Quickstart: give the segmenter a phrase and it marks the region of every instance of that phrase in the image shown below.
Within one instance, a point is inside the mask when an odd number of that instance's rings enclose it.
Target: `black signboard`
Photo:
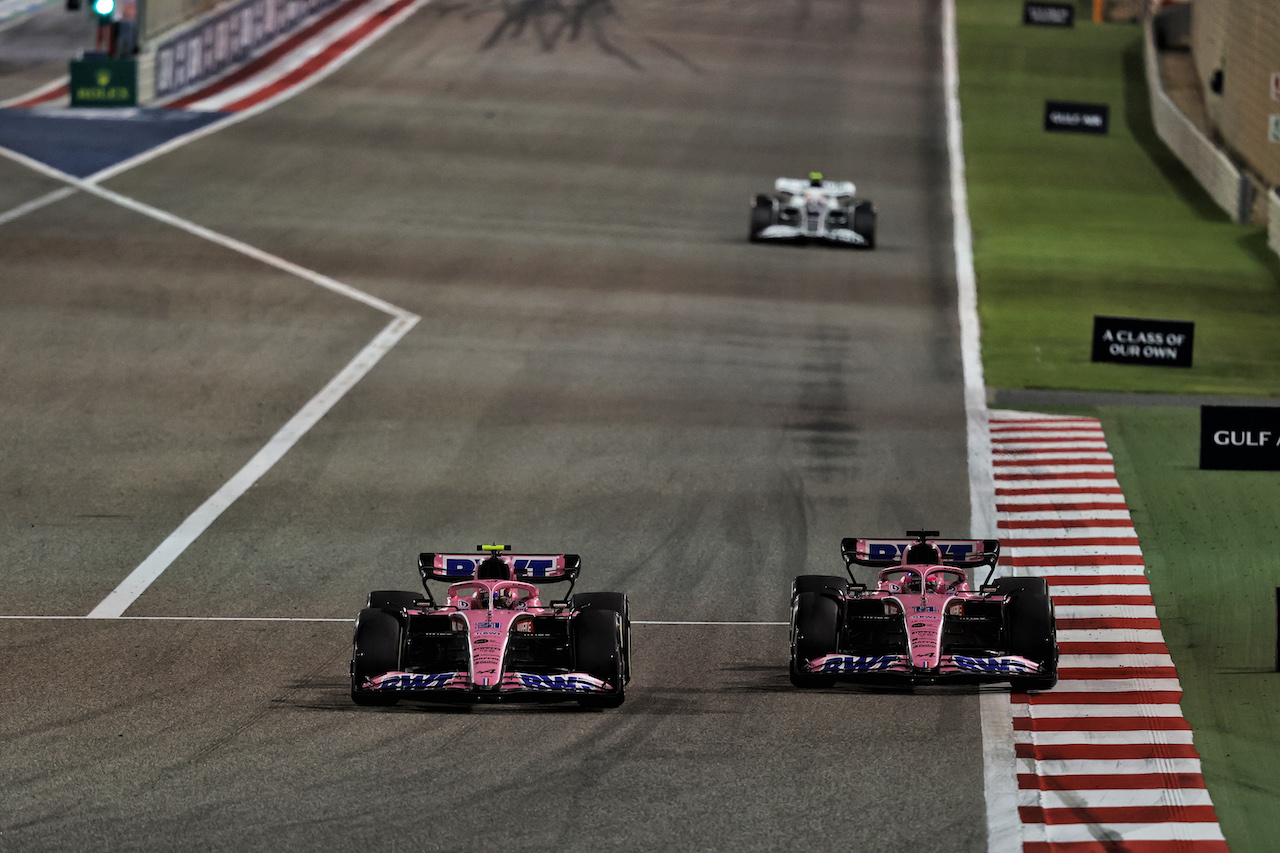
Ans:
[[[90,55],[83,58],[70,60],[69,67],[70,106],[109,107],[131,107],[137,105],[137,74],[136,61],[131,59],[112,59],[102,55]]]
[[[1191,367],[1194,332],[1194,323],[1189,322],[1102,316],[1094,316],[1091,361],[1178,367]]]
[[[1105,104],[1096,104],[1046,100],[1044,111],[1044,130],[1054,132],[1067,132],[1106,135],[1109,129],[1109,106]]]
[[[1201,406],[1200,468],[1210,470],[1280,470],[1280,407],[1232,406]]]
[[[1028,25],[1058,27],[1073,27],[1075,9],[1074,5],[1065,3],[1031,2],[1025,2],[1023,9],[1023,24]]]

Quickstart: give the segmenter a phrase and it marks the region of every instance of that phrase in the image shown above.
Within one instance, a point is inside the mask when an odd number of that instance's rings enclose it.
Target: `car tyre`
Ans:
[[[1006,617],[1008,629],[1008,644],[1011,653],[1039,662],[1048,669],[1045,674],[1032,677],[1018,677],[1009,679],[1013,688],[1018,691],[1037,690],[1048,690],[1056,686],[1058,653],[1055,621],[1050,597],[1030,586],[1012,593],[1006,608]],[[1009,580],[1034,580],[1043,583],[1043,579],[1004,579]]]
[[[384,610],[375,608],[365,608],[357,615],[353,639],[353,654],[351,664],[351,698],[357,705],[380,706],[395,705],[399,697],[393,693],[386,694],[360,689],[362,685],[370,678],[399,669],[400,660],[401,626],[397,618]]]
[[[616,690],[608,694],[590,694],[579,697],[578,701],[581,706],[589,708],[615,708],[623,704],[625,697],[625,670],[622,643],[623,624],[621,614],[614,610],[594,607],[580,611],[573,619],[572,632],[576,669],[617,686]]]
[[[629,602],[626,594],[618,592],[591,592],[574,594],[571,606],[576,611],[595,609],[612,610],[620,615],[622,626],[621,640],[623,661],[623,683],[629,683],[631,676],[631,648],[630,639],[631,623],[629,615]]]
[[[864,201],[857,204],[854,209],[852,229],[865,239],[865,248],[871,249],[875,248],[876,240],[876,226],[877,214],[871,202]]]
[[[389,590],[372,591],[367,598],[366,608],[382,609],[397,611],[407,607],[414,607],[424,600],[420,595],[412,592]]]
[[[808,592],[826,592],[840,596],[847,594],[848,582],[846,578],[838,576],[814,575],[802,575],[795,578],[793,582],[792,593],[792,598],[801,593]]]
[[[760,233],[774,223],[774,201],[768,196],[760,195],[756,199],[752,208],[749,235],[749,242],[758,242],[760,238]]]
[[[839,636],[839,603],[831,596],[815,591],[800,592],[794,599],[791,632],[791,657],[789,670],[791,683],[795,686],[805,688],[821,686],[830,682],[830,677],[808,673],[800,670],[800,663],[837,652]]]

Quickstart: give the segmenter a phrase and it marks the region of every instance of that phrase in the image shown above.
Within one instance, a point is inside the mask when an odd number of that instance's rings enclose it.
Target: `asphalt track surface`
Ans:
[[[979,703],[969,689],[795,691],[786,680],[787,632],[784,623],[790,579],[800,572],[839,572],[838,539],[926,525],[957,535],[969,529],[968,482],[945,143],[939,5],[929,0],[635,0],[504,3],[432,3],[336,74],[293,100],[118,176],[106,186],[365,291],[423,318],[314,428],[176,560],[119,619],[0,619],[6,686],[0,718],[0,849],[566,849],[985,851]],[[84,617],[388,323],[385,313],[83,192],[1,224],[0,616]],[[349,621],[371,588],[414,588],[418,550],[464,550],[496,540],[525,551],[581,553],[584,589],[625,589],[633,605],[635,674],[625,706],[605,713],[558,706],[356,708],[347,697],[350,625]],[[871,252],[747,244],[749,196],[811,168],[854,181],[880,208],[879,248]],[[57,190],[57,182],[0,159],[0,212]]]

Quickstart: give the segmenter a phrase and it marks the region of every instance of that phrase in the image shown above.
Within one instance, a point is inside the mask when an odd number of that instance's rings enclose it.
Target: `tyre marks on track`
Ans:
[[[1054,598],[1061,655],[1058,686],[1050,692],[1011,694],[1017,776],[1017,804],[1025,853],[1099,853],[1103,851],[1224,853],[1227,849],[1204,781],[1191,730],[1180,710],[1181,691],[1146,581],[1141,551],[1099,420],[993,410],[990,421],[999,534],[1005,546],[1005,562],[1019,575],[1045,576]]]

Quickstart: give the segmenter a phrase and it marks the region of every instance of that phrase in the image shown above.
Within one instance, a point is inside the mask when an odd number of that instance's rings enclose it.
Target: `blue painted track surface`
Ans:
[[[85,178],[172,140],[228,117],[228,113],[139,108],[135,109],[35,108],[0,110],[0,145],[76,177]]]

